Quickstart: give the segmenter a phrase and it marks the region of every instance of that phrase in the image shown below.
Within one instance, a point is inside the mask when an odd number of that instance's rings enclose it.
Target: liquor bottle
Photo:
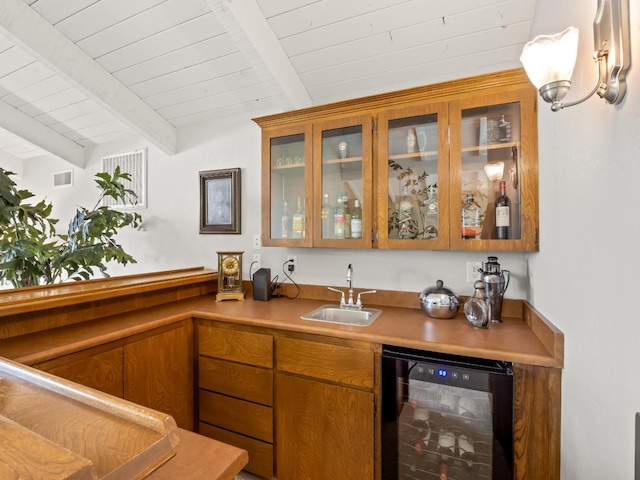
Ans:
[[[290,234],[291,226],[291,218],[288,212],[288,205],[286,201],[283,204],[283,211],[281,219],[281,238],[289,238]]]
[[[500,193],[495,202],[496,228],[495,234],[497,239],[508,239],[510,236],[510,222],[511,202],[509,198],[506,194],[506,185],[505,181],[500,181],[499,185]]]
[[[333,211],[329,202],[329,195],[324,193],[321,212],[322,228],[322,238],[333,238],[334,234],[333,221]]]
[[[466,194],[466,203],[462,209],[462,239],[475,239],[477,235],[481,233],[480,211],[480,207],[475,203],[473,194]]]
[[[292,237],[298,239],[305,238],[305,217],[304,208],[300,197],[298,197],[298,202],[296,211],[293,216],[292,221]]]
[[[344,238],[351,238],[352,234],[351,233],[351,221],[352,215],[351,210],[349,206],[348,200],[348,196],[346,192],[343,192],[342,196],[344,209]]]
[[[401,191],[401,195],[398,201],[398,219],[399,229],[398,238],[414,238],[415,231],[418,229],[414,219],[414,206],[412,200],[412,196],[408,186],[403,184]]]
[[[334,237],[337,239],[345,239],[344,220],[344,206],[342,200],[342,193],[337,193],[336,204],[334,211]]]
[[[362,211],[359,200],[355,198],[354,203],[354,208],[351,214],[351,237],[355,239],[362,238]]]
[[[477,280],[474,284],[475,293],[466,300],[463,310],[468,321],[472,326],[479,328],[488,328],[490,321],[490,310],[485,291],[485,283],[481,280]]]

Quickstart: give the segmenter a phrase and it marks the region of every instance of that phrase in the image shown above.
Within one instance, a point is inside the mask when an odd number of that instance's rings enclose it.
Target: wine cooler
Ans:
[[[510,363],[426,352],[389,346],[384,346],[382,358],[382,480],[513,480],[513,376]]]

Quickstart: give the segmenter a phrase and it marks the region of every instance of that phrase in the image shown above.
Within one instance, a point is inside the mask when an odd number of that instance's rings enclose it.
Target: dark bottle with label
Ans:
[[[437,454],[440,455],[440,473],[439,480],[448,480],[448,471],[449,465],[454,456],[456,439],[454,434],[450,431],[445,431],[440,429],[437,447]]]
[[[496,239],[506,239],[510,238],[511,222],[511,202],[509,198],[506,194],[506,185],[505,181],[500,181],[499,187],[500,193],[495,202],[496,228]]]

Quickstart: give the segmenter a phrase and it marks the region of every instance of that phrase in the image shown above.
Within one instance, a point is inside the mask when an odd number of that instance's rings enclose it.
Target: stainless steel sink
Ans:
[[[320,321],[347,325],[366,326],[370,325],[382,312],[382,310],[371,308],[363,308],[360,310],[343,309],[335,305],[324,305],[300,317],[305,320]]]

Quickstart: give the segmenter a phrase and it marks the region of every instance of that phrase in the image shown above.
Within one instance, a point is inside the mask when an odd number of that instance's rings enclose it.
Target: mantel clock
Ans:
[[[245,252],[218,252],[218,291],[216,297],[216,301],[231,299],[240,300],[244,300],[244,292],[242,282],[242,254]]]

